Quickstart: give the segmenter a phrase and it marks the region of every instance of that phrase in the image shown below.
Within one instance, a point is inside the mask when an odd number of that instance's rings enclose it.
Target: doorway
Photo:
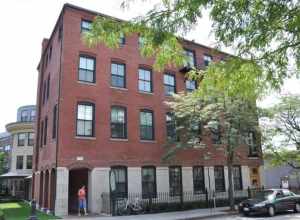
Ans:
[[[86,188],[86,200],[88,203],[88,179],[89,169],[85,168],[82,168],[78,169],[70,170],[69,175],[69,213],[72,214],[77,213],[78,211],[78,198],[77,193],[78,195],[78,190],[84,185]],[[88,209],[88,205],[87,203],[87,207]]]

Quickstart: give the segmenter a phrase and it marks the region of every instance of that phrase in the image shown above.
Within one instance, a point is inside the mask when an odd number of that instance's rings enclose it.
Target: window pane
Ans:
[[[94,70],[94,60],[89,58],[85,59],[87,60],[86,69],[90,70]]]
[[[84,126],[84,135],[89,136],[93,135],[92,134],[92,121],[85,121]]]
[[[80,135],[84,135],[84,121],[80,120],[77,120],[77,134]]]

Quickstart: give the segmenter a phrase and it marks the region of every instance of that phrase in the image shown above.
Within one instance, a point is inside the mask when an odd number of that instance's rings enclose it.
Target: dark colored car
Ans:
[[[249,199],[244,201],[239,204],[239,212],[247,216],[253,213],[262,214],[267,214],[270,216],[274,216],[278,212],[282,212],[290,210],[294,210],[296,212],[300,213],[300,195],[297,195],[290,191],[286,189],[270,189],[257,192],[254,198]]]

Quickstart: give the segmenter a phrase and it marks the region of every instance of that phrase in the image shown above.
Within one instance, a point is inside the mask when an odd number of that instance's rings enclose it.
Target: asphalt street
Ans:
[[[211,218],[209,219],[216,220],[265,220],[263,219],[270,220],[300,220],[300,214],[290,213],[286,213],[282,214],[277,214],[277,215],[273,217],[269,217],[265,215],[253,216],[249,217],[245,217],[241,215],[231,216],[225,216],[213,218]]]

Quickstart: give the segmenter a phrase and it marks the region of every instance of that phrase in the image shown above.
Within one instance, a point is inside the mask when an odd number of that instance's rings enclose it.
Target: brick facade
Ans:
[[[66,193],[68,186],[68,179],[63,182],[61,178],[69,178],[70,171],[82,168],[88,169],[90,174],[89,181],[89,210],[99,212],[99,206],[95,205],[99,200],[98,195],[91,194],[92,189],[100,193],[107,191],[107,187],[103,187],[105,181],[102,177],[108,178],[108,172],[110,167],[119,165],[128,167],[128,190],[134,189],[134,182],[130,182],[129,175],[134,179],[140,176],[139,170],[143,166],[151,165],[158,168],[156,175],[166,179],[162,173],[171,165],[186,167],[185,175],[190,176],[192,166],[199,165],[210,167],[226,164],[223,152],[212,147],[210,137],[206,140],[212,154],[210,160],[204,160],[205,149],[191,150],[179,153],[170,164],[161,164],[161,158],[164,152],[164,145],[166,141],[166,130],[165,115],[168,109],[164,102],[170,99],[164,95],[163,72],[158,72],[153,69],[153,60],[140,57],[138,46],[138,34],[126,37],[126,44],[119,49],[113,51],[101,44],[94,48],[89,48],[83,44],[81,37],[81,19],[91,20],[98,14],[66,3],[62,11],[49,40],[43,40],[41,60],[38,67],[39,75],[37,95],[37,103],[36,144],[34,152],[34,197],[42,207],[63,215],[68,213],[68,207],[64,202],[68,201],[69,197]],[[76,124],[77,102],[86,101],[93,103],[95,107],[95,120],[94,137],[82,137],[76,136]],[[110,112],[113,105],[127,107],[127,140],[111,139],[110,122]],[[151,109],[154,114],[155,139],[151,141],[141,141],[139,135],[139,109]],[[95,83],[85,83],[78,80],[79,55],[88,55],[96,59]],[[183,41],[184,47],[194,51],[196,55],[196,63],[199,68],[204,66],[203,54],[212,54],[214,62],[221,60],[226,54],[214,51],[210,48],[188,41]],[[126,65],[126,89],[111,88],[111,64],[114,61],[120,62]],[[145,67],[152,70],[153,82],[153,93],[147,94],[138,91],[138,67]],[[258,167],[262,165],[261,157],[249,158],[249,150],[247,146],[240,146],[238,150],[242,158],[236,163],[244,167]],[[185,76],[177,69],[170,68],[166,70],[176,75],[176,88],[177,92],[185,90]],[[57,124],[56,137],[53,139],[53,110],[57,105]],[[44,132],[46,117],[47,119],[47,135],[46,140],[41,136]],[[169,190],[160,181],[156,189]],[[41,196],[41,189],[45,195],[52,190],[53,197]],[[49,97],[44,91],[49,78]],[[94,187],[98,181],[103,182],[102,188]],[[45,180],[50,181],[51,177],[55,184],[44,184]],[[187,187],[191,189],[191,184],[184,182]]]

